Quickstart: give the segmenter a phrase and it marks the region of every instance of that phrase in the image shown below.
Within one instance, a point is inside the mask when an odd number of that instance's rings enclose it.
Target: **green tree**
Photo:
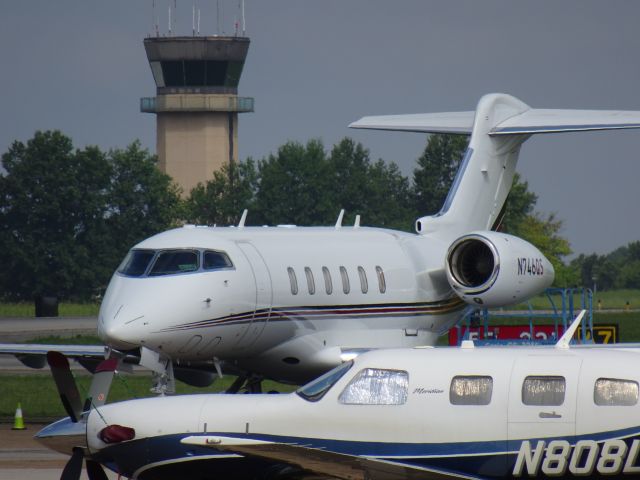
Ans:
[[[562,221],[556,219],[554,214],[550,214],[545,217],[537,213],[527,215],[520,223],[519,222],[511,233],[524,239],[538,248],[553,265],[555,272],[555,277],[554,286],[561,287],[569,287],[577,285],[579,279],[575,272],[575,270],[565,265],[563,258],[572,253],[568,240],[560,236],[560,231],[562,227]]]
[[[159,172],[155,166],[155,159],[136,142],[123,150],[113,150],[105,154],[96,147],[74,150],[71,140],[58,131],[38,132],[26,144],[15,141],[2,158],[6,174],[0,177],[0,239],[2,246],[0,258],[3,268],[0,280],[4,297],[22,300],[43,296],[51,296],[70,299],[87,299],[103,288],[127,250],[137,242],[168,227],[175,218],[179,200],[176,187],[171,184],[169,177]]]
[[[26,144],[16,141],[1,158],[7,174],[0,177],[0,237],[3,247],[0,253],[0,261],[3,266],[2,285],[4,295],[11,298],[23,300],[41,296],[54,296],[69,297],[87,294],[88,286],[95,283],[95,272],[91,270],[92,263],[94,232],[102,220],[109,183],[109,166],[103,154],[95,146],[74,152],[71,140],[58,131],[37,132]]]
[[[425,149],[417,161],[417,165],[413,173],[413,190],[414,208],[421,215],[430,215],[438,213],[442,207],[459,168],[460,164],[468,145],[469,137],[465,135],[434,134],[429,136]]]
[[[521,180],[520,175],[516,172],[514,176],[513,184],[505,203],[504,215],[501,221],[500,230],[509,233],[516,234],[520,225],[530,216],[534,214],[534,210],[537,199],[537,195],[528,189],[528,182]]]
[[[289,142],[279,148],[276,154],[272,154],[258,163],[259,187],[256,196],[256,217],[258,222],[271,225],[287,223],[287,224],[310,225],[325,224],[336,217],[337,213],[334,203],[327,193],[331,187],[331,178],[322,141],[310,140],[306,145],[296,142]]]
[[[416,215],[411,206],[409,181],[403,176],[395,163],[387,164],[382,160],[372,163],[369,156],[369,151],[360,144],[349,138],[345,138],[333,147],[328,159],[328,172],[331,178],[330,189],[327,193],[333,205],[333,212],[345,208],[345,224],[352,223],[356,214],[360,214],[363,224],[374,226],[408,230],[412,230]]]
[[[617,288],[640,289],[640,241],[636,241],[628,244],[628,245],[617,250],[608,255],[609,260],[618,266],[618,274],[616,275],[615,286]]]
[[[236,164],[234,169],[225,164],[219,171],[214,172],[213,179],[203,184],[198,184],[191,192],[185,204],[185,217],[188,222],[197,224],[224,225],[236,224],[239,220],[244,209],[248,209],[254,216],[255,197],[257,192],[258,176],[256,169],[255,162],[250,158],[245,161]]]
[[[179,190],[169,176],[159,171],[156,157],[141,147],[139,142],[135,141],[124,149],[113,149],[108,152],[107,159],[111,169],[111,175],[107,195],[108,201],[102,225],[101,233],[109,242],[101,242],[99,249],[101,270],[100,275],[100,287],[106,286],[107,281],[126,253],[132,246],[144,239],[177,224],[177,220],[182,212]]]

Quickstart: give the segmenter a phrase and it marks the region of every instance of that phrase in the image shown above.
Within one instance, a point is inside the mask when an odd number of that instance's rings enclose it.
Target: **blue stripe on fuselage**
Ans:
[[[625,429],[575,436],[493,441],[440,443],[436,444],[369,442],[259,434],[251,434],[220,432],[208,432],[201,435],[253,439],[287,444],[356,456],[362,456],[420,469],[436,470],[445,473],[454,473],[466,475],[480,475],[491,479],[509,476],[522,441],[527,439],[533,444],[539,440],[566,440],[573,446],[577,441],[589,439],[599,442],[612,439],[640,437],[640,426]],[[181,439],[194,433],[183,433],[140,439],[106,447],[95,455],[95,459],[124,475],[130,476],[149,465],[160,465],[197,460],[217,462],[211,468],[212,473],[220,466],[230,463],[236,465],[240,462],[248,462],[247,469],[262,469],[269,463],[246,458],[236,461],[228,457],[228,452],[218,452],[210,448],[180,444]]]

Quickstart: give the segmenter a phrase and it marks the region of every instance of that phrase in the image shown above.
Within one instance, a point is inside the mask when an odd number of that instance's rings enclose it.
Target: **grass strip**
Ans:
[[[48,421],[66,416],[60,400],[52,376],[46,373],[25,375],[7,374],[0,374],[0,420],[7,422],[13,419],[18,402],[21,403],[24,418],[27,423],[32,419],[40,421]],[[114,379],[109,395],[109,403],[137,398],[143,398],[156,396],[149,391],[152,383],[151,375],[143,374],[130,375],[124,374],[118,374]],[[219,393],[227,389],[236,377],[226,375],[221,379],[216,379],[210,387],[200,388],[187,385],[180,381],[176,381],[176,394]],[[263,381],[263,391],[289,392],[297,388],[290,385],[285,385],[270,381]],[[87,394],[91,381],[91,375],[81,375],[75,374],[76,379],[82,398]]]

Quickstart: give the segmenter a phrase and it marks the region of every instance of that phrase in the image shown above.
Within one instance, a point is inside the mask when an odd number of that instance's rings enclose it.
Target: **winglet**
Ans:
[[[338,229],[342,227],[342,224],[345,211],[344,209],[341,209],[337,220],[335,226],[336,229]]]
[[[556,348],[569,348],[571,339],[572,339],[583,318],[586,313],[586,310],[581,310],[580,312],[572,323],[555,345]]]
[[[244,209],[240,220],[238,226],[238,228],[244,228],[246,219],[247,218],[248,210],[246,209]]]

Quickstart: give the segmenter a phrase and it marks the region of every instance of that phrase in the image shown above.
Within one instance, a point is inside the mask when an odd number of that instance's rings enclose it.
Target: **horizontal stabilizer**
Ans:
[[[438,133],[463,134],[471,134],[475,115],[474,111],[466,112],[453,112],[443,113],[421,114],[390,115],[378,116],[368,116],[350,124],[349,128],[364,129],[389,130],[413,132]]]
[[[640,111],[575,110],[546,109],[531,109],[507,119],[497,125],[489,132],[490,136],[502,135],[525,134],[552,133],[640,128]]]
[[[521,113],[506,119],[492,127],[487,134],[491,136],[516,135],[606,130],[640,128],[640,111],[592,110],[540,109],[529,109]],[[348,126],[351,128],[361,129],[390,130],[412,132],[462,134],[471,134],[473,129],[475,112],[455,112],[418,114],[370,116],[364,117]]]

